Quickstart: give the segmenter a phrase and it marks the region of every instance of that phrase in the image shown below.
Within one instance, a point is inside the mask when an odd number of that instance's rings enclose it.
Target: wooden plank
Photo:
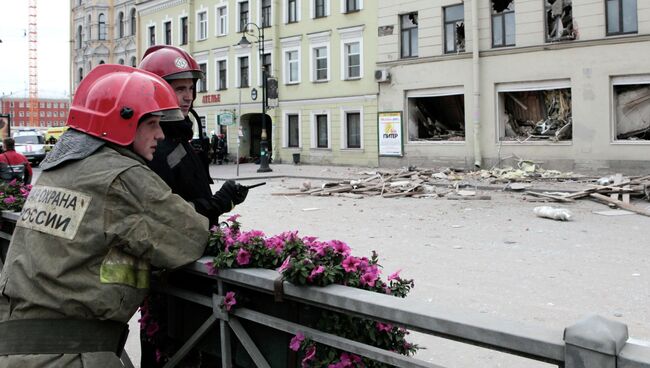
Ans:
[[[483,195],[465,196],[451,195],[444,197],[448,200],[491,200],[491,196],[487,195]]]
[[[617,173],[614,177],[614,185],[618,185],[622,183],[623,182],[623,178],[621,173]],[[612,193],[611,195],[610,193],[610,198],[617,200],[618,200],[619,196],[619,194],[617,193]]]
[[[614,204],[620,208],[646,216],[650,216],[650,212],[636,206],[629,204],[627,204],[622,201],[617,200],[598,193],[591,193],[590,196],[602,202],[610,203]]]
[[[526,194],[532,195],[537,197],[541,197],[551,199],[558,202],[567,203],[571,203],[575,202],[575,200],[571,198],[567,198],[562,196],[549,194],[545,193],[530,191],[525,191]]]

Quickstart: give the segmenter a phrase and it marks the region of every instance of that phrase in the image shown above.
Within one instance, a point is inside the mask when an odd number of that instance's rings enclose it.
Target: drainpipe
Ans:
[[[473,93],[473,130],[474,152],[474,166],[480,169],[482,160],[480,140],[480,74],[479,51],[479,36],[478,13],[478,0],[472,0],[471,16],[472,26],[472,42],[473,46],[472,57]]]

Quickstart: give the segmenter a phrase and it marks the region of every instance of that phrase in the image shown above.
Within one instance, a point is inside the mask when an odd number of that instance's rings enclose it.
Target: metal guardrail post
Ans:
[[[625,324],[606,319],[602,316],[592,315],[585,318],[573,325],[566,328],[564,332],[564,340],[566,344],[565,353],[565,368],[617,368],[617,356],[624,346],[628,338],[628,330]]]

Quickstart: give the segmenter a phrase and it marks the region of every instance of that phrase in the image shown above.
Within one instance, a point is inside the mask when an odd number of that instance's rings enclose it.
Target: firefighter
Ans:
[[[180,124],[176,122],[171,123],[163,122],[161,125],[166,138],[160,143],[152,161],[148,164],[171,188],[173,192],[178,194],[188,201],[192,202],[198,212],[209,218],[211,226],[218,223],[218,217],[222,214],[227,212],[245,200],[248,190],[244,187],[232,181],[225,181],[220,190],[213,194],[210,188],[212,181],[204,161],[210,162],[207,154],[209,147],[209,142],[202,153],[197,154],[189,142],[193,136],[192,123],[189,117],[190,112],[195,113],[192,107],[196,94],[195,86],[198,79],[204,78],[204,74],[195,60],[185,51],[177,47],[165,45],[156,45],[147,49],[138,68],[152,72],[160,76],[170,84],[176,93],[179,105],[185,118]],[[198,123],[199,137],[203,139],[202,126]],[[200,156],[205,153],[205,160]]]
[[[180,197],[172,193],[167,185],[144,164],[152,159],[157,143],[164,137],[158,121],[163,117],[181,116],[175,93],[164,80],[151,73],[127,66],[106,64],[97,66],[81,82],[76,92],[68,118],[68,130],[42,163],[43,171],[32,190],[17,221],[0,281],[0,367],[123,367],[119,357],[128,332],[127,323],[140,305],[149,287],[150,266],[173,269],[198,259],[203,253],[208,237],[208,220]]]
[[[2,142],[5,150],[0,156],[0,179],[7,181],[15,180],[21,180],[25,184],[30,184],[33,173],[31,165],[27,158],[20,153],[15,151],[15,140],[12,138],[4,138]]]

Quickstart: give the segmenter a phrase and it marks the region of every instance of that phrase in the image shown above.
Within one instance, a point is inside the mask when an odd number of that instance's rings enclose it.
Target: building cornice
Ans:
[[[162,10],[180,5],[187,3],[187,0],[154,0],[147,3],[136,4],[136,8],[140,15],[143,16],[153,14]]]

